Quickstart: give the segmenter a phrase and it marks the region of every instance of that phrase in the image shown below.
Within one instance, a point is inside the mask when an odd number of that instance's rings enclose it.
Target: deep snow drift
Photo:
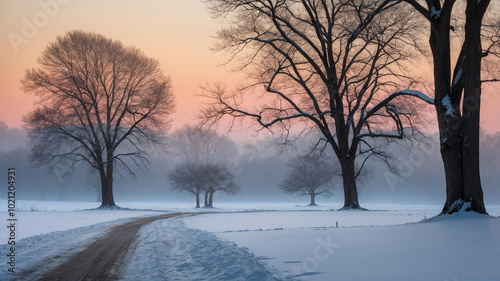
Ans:
[[[134,247],[127,257],[128,264],[123,273],[122,280],[146,279],[151,280],[441,280],[500,280],[500,207],[488,207],[491,217],[473,214],[459,214],[428,220],[439,212],[439,208],[426,206],[366,206],[374,211],[332,211],[340,206],[303,207],[290,204],[225,204],[208,211],[213,213],[157,221],[143,228]],[[0,280],[7,280],[11,277],[35,279],[46,269],[64,261],[68,257],[105,233],[108,228],[135,217],[158,215],[163,212],[193,211],[191,205],[157,203],[133,203],[121,205],[138,210],[85,210],[96,207],[94,203],[19,202],[19,225],[16,244],[16,275],[9,274],[5,265]],[[9,247],[5,238],[0,243],[0,249],[4,265]],[[7,237],[5,226],[0,232],[0,237]],[[6,212],[1,212],[2,216],[6,219]]]

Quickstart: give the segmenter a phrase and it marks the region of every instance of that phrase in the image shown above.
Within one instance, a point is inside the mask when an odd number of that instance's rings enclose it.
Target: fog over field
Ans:
[[[395,165],[400,168],[400,175],[396,176],[388,171],[387,167],[375,161],[369,162],[367,169],[368,173],[365,179],[361,182],[359,191],[361,203],[376,203],[441,205],[445,198],[444,180],[442,163],[435,144],[417,151],[409,155],[405,146],[391,145]],[[15,167],[17,171],[18,193],[18,200],[31,200],[98,201],[100,188],[97,174],[92,172],[84,163],[78,164],[74,170],[68,171],[66,167],[57,167],[52,171],[42,168],[34,168],[29,162],[29,142],[26,130],[19,128],[9,128],[3,123],[0,127],[0,169],[5,171],[9,167]],[[214,206],[219,202],[295,202],[299,204],[307,204],[309,198],[286,194],[278,188],[285,175],[288,161],[301,150],[289,150],[280,153],[280,147],[272,146],[270,139],[257,137],[252,141],[238,142],[239,154],[228,165],[236,173],[236,180],[242,187],[239,193],[230,196],[223,193],[215,193]],[[115,193],[117,204],[124,201],[194,202],[194,197],[189,193],[181,193],[172,190],[167,174],[177,164],[167,152],[151,152],[149,158],[150,164],[147,171],[137,171],[135,181],[129,174],[118,175],[115,184]],[[481,148],[481,169],[486,205],[497,205],[500,201],[500,189],[497,184],[500,180],[500,134],[483,133]],[[318,197],[318,204],[342,203],[341,178],[334,180],[335,188],[332,196],[328,198]]]

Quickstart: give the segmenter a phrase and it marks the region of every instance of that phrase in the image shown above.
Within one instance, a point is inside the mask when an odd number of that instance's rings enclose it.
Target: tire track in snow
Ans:
[[[141,227],[156,220],[169,218],[188,214],[190,213],[175,213],[139,219],[123,224],[111,228],[104,237],[93,242],[82,251],[74,255],[67,261],[55,268],[45,273],[40,280],[46,281],[67,280],[114,280],[118,279],[120,269],[123,264],[123,259],[130,246],[134,241]]]
[[[138,280],[161,281],[169,280],[190,281],[214,280],[221,281],[274,281],[278,280],[262,262],[245,248],[239,247],[233,242],[222,240],[210,232],[187,227],[182,219],[158,220],[140,230],[138,242],[134,246],[135,250],[131,251],[127,258],[127,265],[124,269],[122,281],[133,281]]]

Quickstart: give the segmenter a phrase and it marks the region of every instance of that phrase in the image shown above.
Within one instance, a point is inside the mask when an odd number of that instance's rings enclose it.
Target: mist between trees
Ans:
[[[498,17],[487,18],[499,10],[490,9],[490,0],[458,2],[454,0],[436,1],[394,0],[354,1],[347,0],[325,1],[239,1],[213,0],[208,2],[213,16],[221,19],[228,25],[217,34],[217,50],[227,53],[228,63],[234,65],[236,71],[248,72],[248,82],[240,87],[229,88],[219,82],[205,87],[204,96],[210,101],[202,113],[207,122],[218,124],[223,118],[252,120],[257,127],[278,130],[284,133],[286,144],[289,131],[300,123],[306,124],[304,131],[313,130],[322,134],[318,143],[330,147],[341,166],[344,197],[344,209],[364,209],[359,205],[357,178],[369,158],[375,158],[395,172],[390,162],[392,155],[376,144],[377,139],[422,141],[420,129],[424,107],[418,100],[434,106],[439,132],[439,146],[444,168],[446,199],[441,214],[458,212],[464,206],[470,211],[486,214],[479,164],[480,108],[482,86],[484,82],[498,81],[498,72],[482,68],[483,60],[500,58]],[[417,58],[432,57],[434,87],[430,88],[413,72]],[[452,46],[456,41],[460,47],[456,63],[451,62]],[[251,106],[256,99],[260,100],[257,106]],[[424,36],[429,40],[424,44]]]
[[[291,144],[338,161],[342,181],[328,180],[342,184],[343,209],[363,209],[359,202],[358,186],[363,174],[383,175],[390,192],[397,193],[426,161],[432,161],[435,155],[418,153],[428,144],[439,148],[444,170],[445,201],[442,213],[453,213],[467,205],[467,210],[486,214],[480,168],[480,108],[482,85],[487,82],[498,82],[496,71],[482,68],[482,63],[500,58],[498,19],[488,15],[490,0],[467,1],[461,6],[454,0],[420,2],[411,0],[337,1],[207,1],[209,12],[226,23],[216,37],[215,49],[226,54],[234,71],[247,74],[247,79],[231,88],[217,82],[202,87],[200,95],[207,101],[200,114],[204,125],[213,128],[229,118],[230,128],[243,120],[252,120],[255,129],[278,132],[283,148]],[[239,148],[226,138],[216,138],[211,146],[210,137],[214,131],[199,129],[177,139],[178,132],[166,143],[170,117],[176,107],[170,79],[163,73],[157,61],[134,47],[129,47],[98,34],[75,30],[60,36],[43,51],[39,59],[39,68],[28,70],[22,82],[24,91],[39,97],[39,104],[23,118],[31,139],[31,163],[49,168],[59,179],[83,165],[99,175],[101,207],[114,207],[114,184],[119,176],[136,178],[163,149],[170,149],[168,178],[175,189],[194,193],[199,208],[201,192],[205,194],[204,204],[211,207],[216,190],[232,194],[241,188],[237,176],[246,171],[242,167],[258,158],[237,161]],[[427,57],[432,57],[434,87],[414,74],[413,67]],[[428,110],[431,106],[437,119],[439,141],[427,135]],[[453,42],[458,42],[456,63],[451,62]],[[303,144],[304,135],[313,138],[311,146]],[[377,188],[363,190],[364,196],[381,190]],[[203,139],[188,139],[201,132]],[[288,165],[293,171],[297,158]],[[372,185],[377,181],[371,180],[364,185]],[[275,168],[271,170],[274,176],[279,174]],[[299,163],[313,160],[301,158]],[[292,178],[297,171],[284,177]],[[408,161],[397,157],[406,155]],[[264,186],[271,186],[268,178]],[[314,200],[315,192],[308,192]]]
[[[57,169],[49,173],[45,168],[33,168],[29,162],[28,138],[24,129],[9,128],[2,124],[0,131],[0,169],[6,170],[10,166],[16,166],[18,174],[18,195],[20,200],[47,200],[92,201],[100,202],[99,177],[83,164],[68,173],[62,167],[58,174]],[[443,189],[442,165],[439,155],[425,147],[415,149],[414,153],[421,155],[410,160],[407,149],[393,144],[390,149],[396,153],[395,163],[400,169],[400,176],[387,176],[388,170],[375,164],[368,167],[367,177],[360,186],[360,198],[366,203],[423,204],[441,205],[445,197]],[[272,139],[260,139],[250,142],[236,142],[239,157],[233,159],[232,166],[236,165],[235,181],[241,186],[241,190],[236,194],[230,196],[223,193],[215,193],[214,208],[220,202],[293,202],[300,205],[307,205],[311,202],[309,196],[290,195],[279,189],[289,170],[287,164],[293,159],[300,155],[307,153],[310,142],[305,141],[308,145],[296,151],[289,150],[281,154],[277,148],[271,146]],[[149,157],[150,164],[146,170],[137,174],[137,179],[131,180],[127,175],[117,176],[115,185],[117,205],[121,201],[155,201],[178,202],[187,206],[195,207],[194,195],[187,193],[180,193],[174,190],[166,174],[174,170],[177,163],[172,162],[169,154],[162,152],[152,152]],[[494,134],[483,133],[481,144],[482,160],[481,164],[486,204],[497,204],[500,199],[500,192],[496,185],[500,180],[500,133]],[[318,205],[342,205],[341,181],[337,178],[331,182],[332,195],[326,198],[319,196],[315,199]]]

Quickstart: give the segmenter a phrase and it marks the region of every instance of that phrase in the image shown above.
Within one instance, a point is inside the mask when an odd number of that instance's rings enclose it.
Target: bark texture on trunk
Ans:
[[[344,196],[344,206],[340,209],[344,210],[349,209],[362,209],[359,204],[358,199],[357,186],[356,182],[355,159],[351,157],[347,157],[341,160],[341,165],[343,182]]]
[[[211,191],[209,194],[208,208],[209,207],[213,207],[213,198],[215,191]]]
[[[481,213],[486,213],[483,198],[483,194],[480,176],[479,147],[480,143],[480,115],[481,93],[481,61],[482,57],[481,34],[481,27],[484,14],[489,4],[489,0],[483,0],[480,2],[467,0],[465,34],[465,66],[464,89],[463,114],[463,140],[462,144],[463,176],[463,180],[464,188],[462,197],[464,202],[470,202],[469,210]]]
[[[441,214],[450,214],[458,211],[467,203],[467,211],[475,211],[481,213],[487,213],[484,204],[479,169],[479,132],[480,94],[481,51],[480,35],[482,18],[490,0],[480,2],[474,1],[467,1],[465,42],[462,51],[465,59],[459,57],[454,76],[451,75],[450,42],[450,20],[453,5],[455,1],[446,1],[441,12],[440,16],[431,20],[431,33],[430,42],[434,63],[435,106],[437,115],[442,157],[446,180],[446,200]]]
[[[315,199],[316,195],[315,193],[311,193],[310,196],[310,202],[309,206],[316,206]]]
[[[99,169],[101,181],[101,208],[106,207],[111,207],[116,206],[114,199],[113,192],[113,174],[114,168],[112,163],[106,165],[106,169],[103,168]]]
[[[431,31],[430,44],[433,56],[434,64],[435,107],[437,116],[440,139],[440,149],[445,172],[446,186],[446,198],[445,207],[450,206],[461,197],[460,191],[463,185],[462,180],[461,139],[462,122],[460,112],[460,99],[452,95],[450,83],[451,79],[450,36],[449,32],[450,28],[450,15],[451,11],[445,13],[441,12],[441,17],[431,22]]]
[[[196,208],[200,208],[200,193],[199,191],[195,194],[196,200]]]

